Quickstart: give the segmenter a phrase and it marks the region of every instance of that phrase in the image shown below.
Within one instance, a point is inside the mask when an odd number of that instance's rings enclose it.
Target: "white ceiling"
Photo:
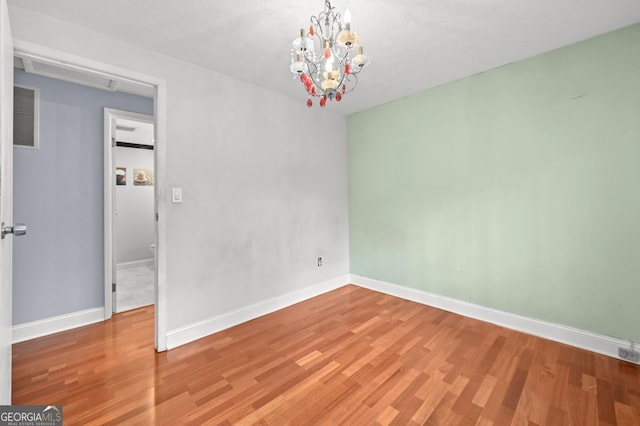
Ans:
[[[361,41],[373,61],[361,74],[358,88],[339,102],[327,106],[346,115],[423,90],[640,22],[640,0],[334,0],[332,4],[339,11],[349,8],[352,15],[352,28],[359,32]],[[288,71],[291,41],[301,26],[308,27],[309,16],[323,10],[323,0],[134,0],[9,0],[12,5],[34,10],[234,77],[299,99],[301,107],[305,107],[306,93]]]

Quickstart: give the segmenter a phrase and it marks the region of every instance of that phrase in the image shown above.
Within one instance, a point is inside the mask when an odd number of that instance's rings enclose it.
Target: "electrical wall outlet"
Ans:
[[[317,260],[317,266],[320,267],[322,266],[322,257],[318,257]]]
[[[623,348],[619,347],[618,350],[619,357],[624,360],[640,364],[640,352],[637,351],[632,349]]]

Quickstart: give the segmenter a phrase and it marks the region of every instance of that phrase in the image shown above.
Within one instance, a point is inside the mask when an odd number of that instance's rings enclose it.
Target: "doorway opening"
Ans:
[[[105,147],[110,150],[111,163],[109,167],[105,164],[105,192],[110,184],[111,198],[110,213],[105,208],[105,219],[111,214],[111,230],[112,312],[117,313],[153,304],[155,300],[155,201],[153,189],[155,184],[154,117],[125,111],[105,108],[104,114]]]
[[[151,94],[153,101],[153,115],[143,117],[143,121],[150,122],[153,126],[153,175],[154,185],[151,189],[154,207],[152,212],[154,253],[149,255],[153,260],[153,302],[155,306],[155,348],[159,351],[166,351],[166,329],[165,282],[166,278],[165,267],[165,224],[158,219],[165,217],[165,204],[159,195],[162,191],[165,159],[165,130],[166,92],[164,80],[148,75],[37,45],[16,40],[14,44],[16,63],[21,62],[25,70],[40,70],[40,74],[45,76],[101,88],[105,90],[118,91],[127,88],[139,89]],[[112,216],[105,214],[104,227],[104,243],[105,247],[104,266],[104,320],[109,319],[113,313],[112,286],[112,272],[113,256],[111,250],[113,235]],[[112,198],[111,185],[115,179],[115,173],[110,173],[104,184],[105,212],[112,210]],[[104,162],[105,170],[110,170],[112,160],[111,151],[105,143],[105,155]],[[141,174],[140,183],[145,178]]]

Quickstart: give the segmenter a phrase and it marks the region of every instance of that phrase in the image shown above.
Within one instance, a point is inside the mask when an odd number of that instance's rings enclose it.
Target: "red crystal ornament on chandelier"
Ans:
[[[304,29],[300,29],[299,36],[293,40],[290,70],[294,75],[298,75],[306,91],[310,96],[307,100],[307,106],[311,108],[313,104],[312,97],[320,97],[320,106],[325,107],[327,100],[340,102],[344,94],[355,89],[358,79],[358,74],[370,63],[371,58],[364,55],[363,47],[359,43],[359,38],[357,33],[351,29],[351,17],[349,11],[345,11],[344,18],[334,10],[329,0],[325,0],[325,9],[316,16],[310,17],[311,25],[306,35]]]

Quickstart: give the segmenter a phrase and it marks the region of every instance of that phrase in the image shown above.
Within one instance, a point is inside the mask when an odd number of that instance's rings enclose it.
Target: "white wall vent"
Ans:
[[[15,147],[39,149],[39,92],[37,88],[16,85],[14,88],[14,109],[13,132],[13,142]]]

